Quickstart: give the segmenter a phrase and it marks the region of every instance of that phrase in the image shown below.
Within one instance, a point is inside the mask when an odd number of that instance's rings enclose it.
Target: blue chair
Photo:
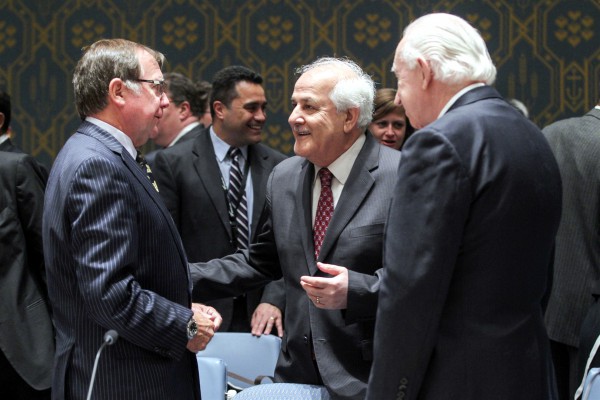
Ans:
[[[591,368],[587,374],[583,388],[582,400],[600,400],[600,368]]]
[[[251,387],[244,389],[235,396],[233,400],[329,400],[330,396],[324,386],[320,386],[304,384],[286,383],[272,383],[274,384],[260,385]]]
[[[223,360],[227,366],[228,385],[238,390],[262,383],[265,376],[272,379],[279,354],[281,345],[281,339],[273,335],[264,335],[257,337],[249,333],[217,332],[204,350],[197,353],[198,357],[215,357]]]
[[[197,356],[197,360],[200,379],[200,389],[202,399],[211,400],[223,400],[226,398],[227,386],[226,378],[227,372],[227,368],[225,362],[220,359],[212,357],[203,357]]]

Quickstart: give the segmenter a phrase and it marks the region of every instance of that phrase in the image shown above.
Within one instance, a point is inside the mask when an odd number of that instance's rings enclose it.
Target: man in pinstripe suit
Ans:
[[[196,399],[200,397],[195,352],[204,348],[220,324],[220,317],[213,309],[200,307],[191,308],[191,288],[186,258],[177,230],[152,181],[151,171],[142,168],[136,162],[137,148],[157,133],[157,124],[169,102],[163,90],[162,64],[165,56],[149,48],[123,39],[99,40],[87,49],[76,67],[73,79],[77,109],[84,122],[67,142],[55,161],[46,192],[43,226],[44,251],[48,274],[48,287],[56,333],[56,352],[52,394],[54,399],[83,399],[88,391],[96,352],[107,330],[114,329],[121,335],[116,344],[105,350],[99,363],[93,394],[95,399]]]

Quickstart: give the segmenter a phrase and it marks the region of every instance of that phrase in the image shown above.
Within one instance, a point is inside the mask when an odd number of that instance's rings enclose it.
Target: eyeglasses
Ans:
[[[165,93],[165,81],[163,80],[156,80],[140,79],[136,79],[133,81],[149,83],[153,84],[154,89],[157,96],[160,97]]]

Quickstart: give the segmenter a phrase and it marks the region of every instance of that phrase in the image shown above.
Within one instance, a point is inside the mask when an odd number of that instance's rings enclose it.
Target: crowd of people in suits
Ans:
[[[560,121],[541,130],[519,108],[508,103],[493,87],[497,71],[480,34],[464,19],[437,12],[420,17],[407,26],[394,54],[392,70],[398,80],[398,89],[380,89],[358,64],[348,58],[322,57],[297,69],[288,121],[295,139],[293,158],[259,143],[268,112],[262,76],[243,66],[225,67],[209,82],[195,82],[179,73],[161,73],[165,57],[155,49],[123,39],[102,39],[87,48],[75,68],[73,80],[77,110],[83,121],[55,158],[50,174],[30,156],[18,153],[10,141],[10,96],[0,92],[0,342],[1,388],[17,399],[83,399],[88,393],[94,358],[107,330],[116,330],[120,339],[103,354],[94,387],[94,398],[153,399],[200,399],[196,352],[206,347],[216,330],[276,334],[283,339],[274,381],[323,385],[333,399],[486,399],[571,399],[583,376],[582,363],[600,332],[600,316],[595,300],[600,295],[599,196],[600,105],[583,117]],[[160,148],[144,157],[138,149],[151,139]]]

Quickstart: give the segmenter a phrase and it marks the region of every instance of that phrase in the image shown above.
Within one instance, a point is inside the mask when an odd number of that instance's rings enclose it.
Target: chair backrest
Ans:
[[[330,396],[324,386],[320,386],[304,384],[286,383],[274,383],[274,384],[254,386],[243,390],[234,397],[234,400],[329,400]]]
[[[227,385],[226,377],[227,373],[227,368],[225,362],[219,358],[209,357],[203,357],[197,356],[198,370],[199,368],[201,398],[206,399],[213,400],[222,400],[226,399]]]
[[[231,386],[238,388],[245,388],[260,383],[263,377],[273,377],[281,345],[281,339],[273,335],[264,335],[257,337],[249,333],[217,332],[204,350],[197,353],[199,357],[214,357],[222,359],[227,364],[228,381]]]
[[[591,368],[588,373],[586,377],[584,386],[583,391],[582,400],[600,400],[600,368]]]

